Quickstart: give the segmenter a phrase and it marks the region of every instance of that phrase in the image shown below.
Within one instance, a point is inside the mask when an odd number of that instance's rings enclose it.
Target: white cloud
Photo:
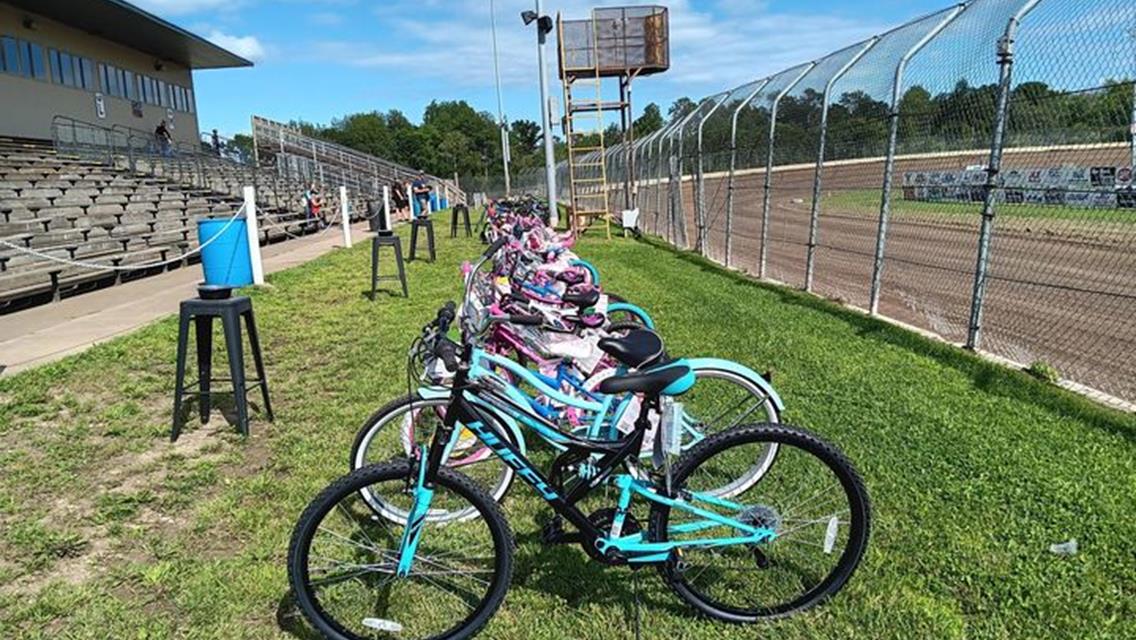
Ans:
[[[213,30],[206,37],[209,41],[238,55],[254,62],[262,60],[265,56],[266,50],[263,44],[254,36],[236,36]]]
[[[702,2],[674,0],[670,4],[671,70],[649,80],[673,86],[675,95],[700,95],[732,87],[813,59],[884,30],[887,26],[857,19],[773,10],[766,2],[719,0],[716,12],[710,12]],[[453,0],[446,2],[444,18],[423,14],[422,7],[434,5],[433,0],[399,0],[385,3],[373,12],[384,32],[399,35],[381,42],[317,42],[310,51],[324,60],[365,68],[399,69],[444,80],[457,86],[485,86],[493,82],[493,74],[489,6],[484,0]],[[497,31],[503,83],[513,86],[531,86],[536,77],[535,28],[522,26],[520,11],[532,8],[531,0],[497,0]],[[587,18],[593,6],[626,5],[626,0],[562,0],[556,6],[568,20]],[[555,83],[556,33],[550,34],[547,55],[550,77]]]

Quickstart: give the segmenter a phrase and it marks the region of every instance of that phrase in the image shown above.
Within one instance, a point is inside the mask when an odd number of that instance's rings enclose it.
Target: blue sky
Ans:
[[[280,120],[297,119],[325,123],[338,116],[362,111],[399,109],[417,123],[430,100],[464,99],[480,110],[496,113],[488,0],[132,0],[140,6],[257,62],[252,69],[204,71],[195,74],[201,128],[218,128],[227,135],[248,130],[251,113]],[[678,96],[701,97],[818,57],[948,3],[925,0],[876,0],[868,3],[843,0],[682,0],[666,3],[671,9],[671,70],[636,82],[635,91],[637,110],[652,100],[666,108]],[[521,23],[519,13],[534,6],[530,0],[497,0],[496,7],[506,117],[539,120],[535,32]],[[544,12],[552,16],[559,10],[568,18],[585,18],[592,6],[635,4],[592,0],[544,1]],[[552,95],[561,96],[553,65],[549,73]],[[549,64],[555,65],[555,39],[549,39]]]

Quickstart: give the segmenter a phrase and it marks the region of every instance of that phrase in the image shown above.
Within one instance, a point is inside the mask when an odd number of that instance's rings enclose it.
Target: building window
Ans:
[[[44,54],[43,48],[39,45],[25,41],[20,41],[22,75],[41,80],[46,80],[48,76],[46,61]]]
[[[89,59],[85,58],[75,58],[79,62],[74,67],[77,86],[87,90],[97,90],[97,84],[95,72],[95,63]]]
[[[62,64],[60,52],[54,49],[49,49],[48,56],[51,69],[51,73],[52,81],[57,84],[64,84],[64,80],[62,74]]]
[[[70,87],[87,90],[94,90],[96,85],[95,80],[94,64],[91,60],[62,51],[49,48],[48,53],[51,79],[55,83]]]
[[[126,95],[127,87],[125,71],[112,65],[100,64],[99,66],[103,89],[108,94],[115,97],[124,98]]]
[[[195,113],[195,104],[193,95],[193,91],[190,89],[186,90],[188,113]]]
[[[16,75],[43,80],[47,80],[49,75],[48,66],[43,47],[39,45],[7,36],[4,36],[2,46],[3,70]]]
[[[58,74],[65,86],[78,87],[82,85],[76,81],[75,75],[76,65],[74,64],[75,58],[69,54],[65,53],[59,56],[59,67]]]
[[[123,70],[122,72],[124,92],[124,97],[129,100],[134,101],[138,100],[138,91],[136,83],[136,75],[132,72]]]
[[[2,47],[1,47],[3,58],[3,70],[9,73],[16,74],[20,73],[19,57],[17,39],[5,35],[2,39]]]

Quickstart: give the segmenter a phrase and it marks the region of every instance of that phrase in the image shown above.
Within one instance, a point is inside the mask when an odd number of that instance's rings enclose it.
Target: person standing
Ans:
[[[412,183],[412,190],[415,200],[418,202],[420,209],[419,217],[427,217],[430,212],[430,193],[432,188],[428,182],[424,173],[420,172],[418,176]]]
[[[394,215],[391,220],[400,219],[404,209],[408,206],[407,195],[407,189],[406,184],[397,180],[393,180],[389,186],[389,189]]]
[[[303,202],[305,209],[306,217],[309,222],[315,221],[318,226],[322,227],[326,226],[326,222],[323,217],[322,210],[323,200],[316,184],[312,183],[303,195]]]
[[[167,121],[163,119],[155,129],[154,134],[159,151],[164,156],[169,157],[171,153],[172,136],[167,125]]]

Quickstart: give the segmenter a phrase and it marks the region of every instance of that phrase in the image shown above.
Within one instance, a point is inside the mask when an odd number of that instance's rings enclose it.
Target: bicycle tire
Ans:
[[[288,567],[289,581],[299,609],[312,626],[329,640],[365,640],[375,635],[364,636],[353,633],[342,624],[328,615],[315,596],[308,567],[310,545],[325,516],[346,498],[371,484],[384,480],[402,480],[412,484],[417,470],[408,460],[398,460],[364,467],[338,479],[316,496],[300,516],[292,535],[288,552]],[[441,468],[436,479],[437,486],[450,490],[470,502],[477,509],[490,532],[494,545],[494,577],[486,594],[468,616],[457,625],[429,638],[441,640],[463,640],[477,634],[489,621],[503,602],[512,578],[515,541],[508,523],[497,504],[474,482],[467,477],[450,469]]]
[[[656,566],[664,581],[678,597],[709,617],[732,623],[749,623],[786,617],[817,606],[835,594],[847,583],[863,558],[870,535],[871,508],[868,493],[859,474],[848,459],[834,447],[806,430],[785,425],[756,424],[742,426],[711,436],[681,456],[672,473],[672,486],[682,488],[688,475],[708,460],[732,447],[757,441],[776,442],[779,446],[779,459],[785,455],[786,446],[798,448],[816,457],[835,474],[849,500],[850,518],[848,541],[836,566],[817,584],[790,602],[773,607],[758,607],[747,609],[725,605],[691,587],[686,580],[683,570],[674,557]],[[665,541],[671,508],[655,502],[649,516],[649,535],[653,541]]]

